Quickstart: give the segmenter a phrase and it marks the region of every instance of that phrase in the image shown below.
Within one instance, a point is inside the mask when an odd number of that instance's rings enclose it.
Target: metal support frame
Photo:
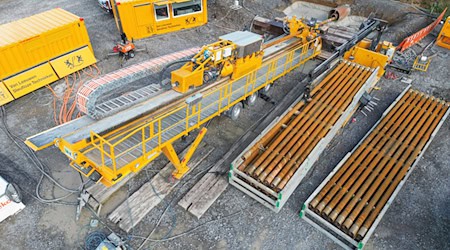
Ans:
[[[187,165],[189,161],[195,152],[195,151],[201,142],[207,131],[207,130],[204,126],[199,132],[199,133],[184,157],[181,161],[176,153],[176,152],[171,143],[169,143],[162,148],[162,151],[164,154],[174,166],[176,169],[172,174],[175,179],[181,179],[190,169]]]

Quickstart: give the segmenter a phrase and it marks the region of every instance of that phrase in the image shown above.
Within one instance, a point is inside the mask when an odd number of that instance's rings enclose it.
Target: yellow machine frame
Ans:
[[[232,79],[236,79],[261,66],[264,54],[264,49],[294,38],[300,39],[300,43],[306,43],[317,37],[317,30],[321,24],[320,22],[313,27],[306,26],[304,19],[298,19],[295,17],[285,19],[286,26],[289,28],[289,34],[279,39],[261,46],[260,50],[241,58],[236,57],[235,51],[238,46],[231,41],[221,40],[217,42],[203,47],[202,49],[194,58],[179,69],[172,71],[172,77],[171,81],[176,91],[183,93],[187,92],[190,88],[200,86],[208,81],[208,76],[204,73],[212,68],[219,69],[221,77],[231,76]]]
[[[450,15],[445,21],[443,26],[436,40],[436,45],[448,49],[450,49]]]
[[[129,40],[146,38],[158,34],[163,34],[185,29],[196,27],[206,24],[208,20],[207,9],[207,0],[200,0],[201,6],[201,10],[197,12],[185,14],[180,14],[176,16],[174,4],[182,4],[192,1],[190,0],[111,0],[112,7],[117,26],[120,32],[124,32]],[[157,9],[163,9],[167,17],[159,16],[157,13]]]
[[[374,51],[369,50],[370,45],[371,41],[369,40],[363,40],[355,46],[344,54],[343,58],[350,61],[354,61],[362,65],[372,68],[380,67],[377,76],[380,77],[384,75],[386,67],[392,59],[395,51],[395,46],[391,45],[393,44],[385,41],[380,43]],[[386,52],[390,50],[388,49],[392,49],[391,55]],[[382,49],[385,54],[381,53]]]
[[[71,166],[85,176],[90,176],[95,170],[102,176],[99,181],[106,186],[113,185],[129,174],[140,170],[163,152],[177,169],[174,177],[181,177],[188,169],[186,164],[207,130],[201,130],[198,136],[185,159],[180,161],[172,146],[174,142],[194,130],[199,128],[213,118],[220,115],[259,90],[320,54],[321,50],[321,38],[316,38],[309,42],[293,47],[286,52],[273,58],[262,64],[259,68],[248,73],[237,79],[233,79],[224,84],[201,93],[203,100],[210,98],[213,102],[204,107],[201,102],[193,104],[183,103],[160,115],[146,119],[145,122],[137,122],[132,126],[128,125],[114,130],[104,135],[99,135],[92,131],[90,141],[85,140],[72,144],[61,138],[55,144],[59,149],[72,159]],[[118,158],[135,149],[140,146],[143,154],[134,160],[122,166],[118,166]],[[116,154],[116,149],[122,145],[125,141],[133,136],[139,137],[141,142],[123,152]],[[167,128],[162,129],[162,125],[171,115],[185,113],[185,118]],[[183,130],[166,141],[162,141],[162,135],[177,126],[182,126]],[[101,155],[101,164],[96,164],[85,155],[92,150],[98,150]],[[92,167],[91,171],[87,174],[80,171],[79,166]],[[157,143],[157,147],[149,148],[145,146],[152,141]],[[89,145],[94,147],[89,147],[88,151],[84,151]],[[105,163],[107,158],[111,164]]]
[[[424,61],[421,60],[422,55],[418,55],[420,56],[417,56],[413,64],[412,68],[419,71],[425,72],[427,71],[429,66],[431,62],[431,58],[428,58]]]
[[[172,82],[175,83],[174,89],[179,92],[184,93],[188,91],[190,87],[197,87],[202,85],[204,81],[204,72],[212,66],[218,66],[230,60],[232,53],[236,47],[236,45],[228,41],[218,41],[218,42],[205,46],[202,49],[192,60],[193,61],[187,63],[180,68],[172,72]],[[216,60],[213,61],[213,58],[221,58]],[[196,69],[193,67],[197,65]],[[223,73],[222,76],[226,76]]]

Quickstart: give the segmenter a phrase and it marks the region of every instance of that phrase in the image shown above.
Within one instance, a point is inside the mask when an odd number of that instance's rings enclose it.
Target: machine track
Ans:
[[[160,94],[165,91],[160,86],[160,80],[157,73],[161,71],[165,66],[176,61],[191,57],[198,52],[201,48],[192,48],[186,50],[180,51],[156,58],[118,70],[87,82],[80,88],[77,94],[77,105],[80,111],[92,118],[98,120],[116,113]]]

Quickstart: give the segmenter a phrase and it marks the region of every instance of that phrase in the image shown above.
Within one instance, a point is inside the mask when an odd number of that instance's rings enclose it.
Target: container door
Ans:
[[[145,3],[147,4],[136,5],[135,4],[134,9],[136,20],[138,35],[137,39],[138,38],[142,38],[147,37],[153,35],[154,32],[153,27],[153,12],[152,5],[149,3]]]

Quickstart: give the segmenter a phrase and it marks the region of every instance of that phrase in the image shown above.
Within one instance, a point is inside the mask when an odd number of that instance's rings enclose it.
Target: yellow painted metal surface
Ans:
[[[80,47],[87,46],[93,53],[85,25],[83,19],[67,11],[58,8],[16,21],[1,25],[0,30],[1,37],[0,42],[0,80],[29,69],[37,65],[41,64]]]
[[[427,71],[429,66],[431,62],[431,59],[425,57],[423,61],[420,54],[419,56],[417,56],[413,64],[412,68],[416,70],[423,71],[421,72],[425,72]]]
[[[13,96],[11,94],[5,86],[3,82],[0,82],[0,106],[1,106],[14,100]]]
[[[113,8],[116,21],[118,28],[126,34],[128,39],[141,39],[154,35],[167,33],[189,28],[197,27],[206,24],[208,20],[207,13],[207,0],[171,0],[167,1],[151,0],[116,0],[116,8]]]
[[[447,49],[450,49],[450,15],[446,20],[436,40],[436,45],[443,47]]]
[[[232,77],[235,79],[239,78],[244,75],[260,67],[263,61],[263,53],[258,53],[260,54],[255,54],[244,58],[240,58],[236,59],[233,73]]]
[[[80,70],[93,64],[97,62],[91,50],[86,46],[82,48],[69,53],[50,61],[51,65],[59,77],[61,78]]]
[[[362,65],[372,68],[380,67],[380,68],[377,75],[379,77],[385,74],[385,68],[389,62],[389,57],[383,54],[378,53],[367,49],[356,46],[344,54],[344,59],[355,62]]]
[[[4,83],[13,96],[16,99],[29,93],[35,90],[51,83],[59,79],[49,63],[45,63],[38,66],[19,74],[4,80]]]
[[[164,148],[194,130],[198,129],[204,124],[213,118],[222,114],[238,103],[244,100],[249,96],[275,81],[320,54],[321,42],[319,37],[307,43],[294,47],[282,54],[266,61],[258,68],[237,79],[233,79],[219,86],[201,92],[202,97],[200,102],[190,105],[184,102],[177,105],[160,115],[150,116],[141,122],[133,122],[134,126],[126,125],[101,135],[91,131],[91,137],[89,143],[85,140],[72,144],[62,138],[58,141],[57,145],[60,150],[71,158],[72,162],[71,166],[76,163],[77,165],[95,169],[102,177],[100,181],[107,186],[112,186],[130,173],[139,171],[163,152]],[[169,127],[163,128],[163,124],[174,115],[185,117]],[[139,150],[140,156],[125,163],[122,160],[132,153],[135,148]],[[163,140],[163,135],[172,134],[175,128],[181,128],[181,132],[176,133],[167,140]],[[130,148],[129,143],[132,138],[139,138],[139,142]],[[100,161],[89,157],[90,152],[101,156]],[[205,100],[210,100],[210,102],[203,104]],[[78,168],[74,167],[78,171],[83,174]],[[147,146],[152,144],[157,146]],[[127,148],[124,152],[123,147]]]

